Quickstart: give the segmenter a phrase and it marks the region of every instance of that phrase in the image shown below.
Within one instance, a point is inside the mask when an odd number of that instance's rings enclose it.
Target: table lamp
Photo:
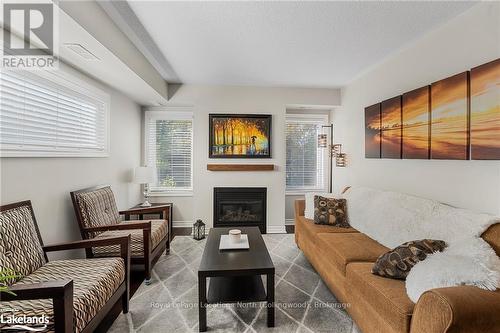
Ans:
[[[155,168],[151,167],[145,167],[141,166],[135,168],[134,172],[134,176],[133,183],[144,184],[144,191],[143,193],[145,201],[139,206],[146,207],[150,207],[151,203],[148,202],[149,192],[149,184],[155,182],[156,178],[156,172]]]

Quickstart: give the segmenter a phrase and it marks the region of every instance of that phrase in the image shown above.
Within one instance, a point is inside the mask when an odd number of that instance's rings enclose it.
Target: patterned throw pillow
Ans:
[[[348,228],[350,227],[348,220],[346,199],[342,199],[328,198],[320,196],[314,196],[314,223],[317,224],[329,225],[337,227]]]
[[[380,256],[375,263],[372,269],[372,273],[384,277],[405,280],[412,267],[417,263],[425,259],[430,254],[443,251],[446,246],[445,242],[441,240],[424,239],[422,240],[418,240],[406,242],[392,250],[385,253]]]

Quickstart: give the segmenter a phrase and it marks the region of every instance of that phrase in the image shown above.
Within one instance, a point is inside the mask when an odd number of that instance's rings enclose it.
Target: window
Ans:
[[[192,179],[193,115],[190,108],[186,107],[170,107],[161,111],[146,111],[145,116],[145,125],[146,161],[147,165],[156,167],[157,173],[157,183],[150,186],[151,195],[162,195],[170,193],[178,195],[183,193],[189,196],[192,192]]]
[[[107,156],[109,151],[108,132],[108,122],[109,96],[86,85],[78,80],[53,73],[40,71],[35,74],[24,71],[2,71],[0,81],[0,145],[2,157],[43,156],[75,156],[79,157],[88,156]]]
[[[313,115],[291,114],[286,116],[286,189],[288,193],[303,193],[304,191],[321,190],[325,190],[325,165],[326,161],[325,154],[326,150],[318,148],[317,144],[318,140],[318,136],[322,131],[322,125],[327,124],[328,118],[326,115]]]

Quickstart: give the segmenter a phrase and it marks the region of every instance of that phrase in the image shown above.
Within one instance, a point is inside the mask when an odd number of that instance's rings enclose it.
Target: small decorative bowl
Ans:
[[[241,230],[237,229],[233,229],[229,231],[229,236],[231,241],[234,242],[238,242],[241,238]]]

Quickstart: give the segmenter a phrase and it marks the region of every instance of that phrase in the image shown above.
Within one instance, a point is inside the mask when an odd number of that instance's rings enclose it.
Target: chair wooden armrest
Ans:
[[[129,253],[130,239],[130,235],[126,236],[116,237],[107,237],[76,241],[72,242],[49,245],[43,246],[44,252],[50,252],[68,250],[81,249],[104,246],[115,245],[120,245],[123,252]]]
[[[118,224],[100,226],[92,227],[87,227],[83,229],[87,232],[97,232],[113,230],[123,230],[140,229],[144,229],[151,230],[151,221],[131,222],[127,222],[125,221]]]
[[[64,296],[64,294],[73,289],[73,281],[69,279],[63,280],[57,280],[37,283],[27,284],[21,284],[10,286],[9,290],[15,294],[15,295],[7,293],[1,293],[0,296],[2,301],[25,300],[35,299],[54,298],[60,298]]]
[[[52,299],[53,303],[54,323],[56,332],[62,332],[66,333],[73,332],[73,281],[68,279],[29,284],[20,284],[9,287],[9,290],[16,295],[5,293],[0,294],[0,301],[15,301],[22,300],[45,299]]]

